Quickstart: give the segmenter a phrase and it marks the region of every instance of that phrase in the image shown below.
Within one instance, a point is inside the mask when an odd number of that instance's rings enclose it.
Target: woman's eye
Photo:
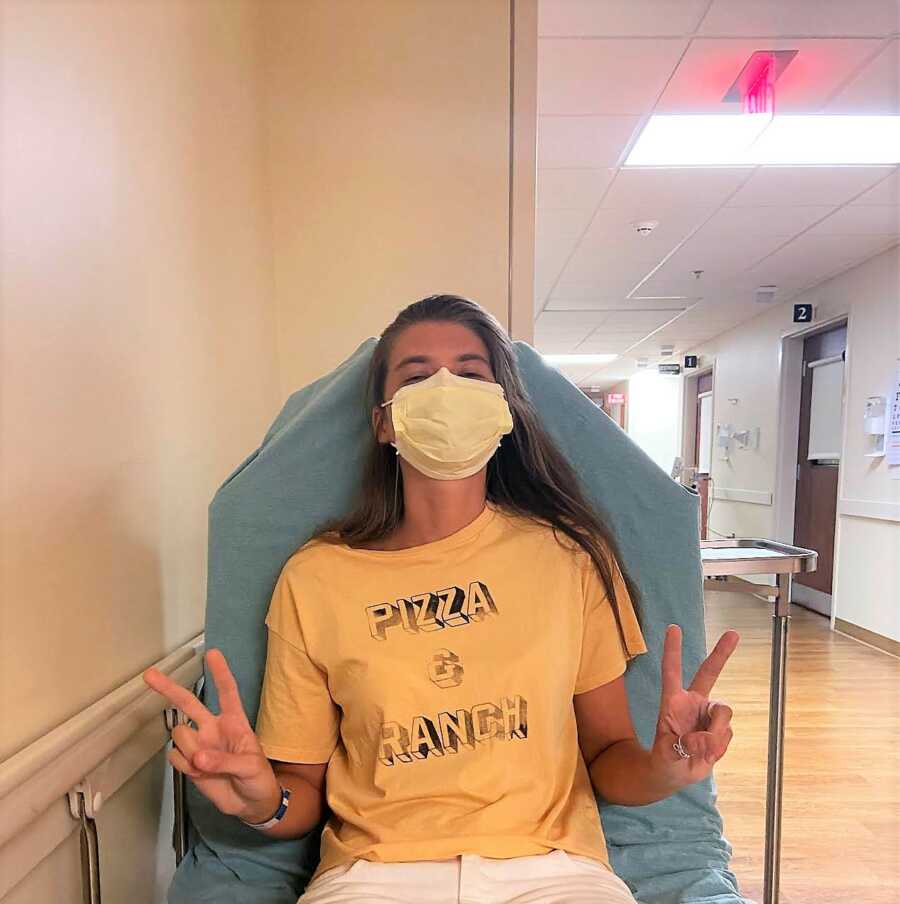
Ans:
[[[481,373],[475,372],[465,372],[459,375],[466,378],[470,378],[483,380],[487,379]]]

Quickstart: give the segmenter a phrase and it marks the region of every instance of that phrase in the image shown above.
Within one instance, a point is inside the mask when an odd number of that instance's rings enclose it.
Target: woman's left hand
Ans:
[[[659,716],[651,756],[657,768],[676,789],[700,781],[710,774],[714,765],[725,753],[733,735],[731,727],[732,708],[722,701],[710,699],[709,695],[724,666],[739,642],[739,634],[733,630],[726,631],[697,671],[687,690],[682,687],[682,637],[680,625],[669,625],[665,637],[662,664],[662,690]],[[683,758],[673,747],[679,738],[690,758]]]

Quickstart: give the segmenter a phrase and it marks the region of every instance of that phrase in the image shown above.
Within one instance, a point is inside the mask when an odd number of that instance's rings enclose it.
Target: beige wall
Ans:
[[[192,636],[202,628],[206,506],[217,484],[255,446],[279,406],[269,245],[262,175],[256,5],[186,0],[182,3],[6,3],[3,7],[3,203],[2,460],[3,467],[2,584],[3,756],[57,724]]]
[[[341,362],[363,338],[378,334],[404,305],[427,295],[444,292],[467,295],[480,302],[508,326],[509,114],[509,5],[507,0],[384,0],[362,3],[351,0],[277,0],[267,5],[265,53],[268,93],[267,117],[282,394],[290,392]]]
[[[3,518],[0,539],[0,760],[78,712],[202,629],[205,587],[206,507],[218,483],[255,447],[279,405],[270,245],[264,190],[258,4],[249,2],[25,2],[2,3],[2,208],[2,334],[0,352],[0,452]],[[133,877],[153,875],[155,848],[126,848],[127,839],[156,833],[160,804],[157,783],[140,795],[122,790],[103,811],[101,825],[145,825],[139,833],[105,832],[101,845],[132,872],[127,888],[107,872],[105,899],[150,901],[154,886]],[[7,898],[16,901],[80,901],[76,834]]]
[[[864,458],[863,409],[868,396],[889,394],[900,356],[900,251],[896,247],[806,293],[802,300],[815,304],[817,323],[843,314],[849,317],[845,397],[845,433],[839,489],[838,541],[834,590],[834,616],[900,641],[900,480],[892,478],[885,460]],[[759,503],[715,499],[710,524],[716,531],[744,536],[776,536],[777,445],[779,425],[779,350],[782,338],[797,331],[791,323],[791,304],[778,306],[694,350],[701,355],[703,365],[715,359],[714,423],[731,423],[738,429],[760,426],[760,450],[733,451],[729,462],[722,461],[717,450],[713,454],[713,476],[718,490],[748,491]],[[870,512],[863,516],[849,512]]]
[[[259,3],[252,0],[57,0],[2,0],[2,312],[0,406],[3,523],[0,538],[0,760],[61,723],[203,629],[207,505],[217,485],[257,444],[287,393],[331,368],[411,300],[439,291],[469,294],[509,324],[509,4],[504,0],[313,0]],[[100,813],[105,898],[138,902],[161,901],[171,867],[169,795],[162,792],[163,760],[159,754]],[[81,900],[75,834],[5,899],[14,902]]]

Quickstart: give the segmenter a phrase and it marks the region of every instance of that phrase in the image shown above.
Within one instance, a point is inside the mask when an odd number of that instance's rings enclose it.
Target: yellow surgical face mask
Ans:
[[[513,430],[512,416],[502,387],[497,383],[456,376],[444,367],[426,379],[400,388],[382,407],[389,405],[395,434],[394,446],[401,457],[426,476],[441,480],[452,480],[470,476],[484,467],[499,446],[502,436]]]

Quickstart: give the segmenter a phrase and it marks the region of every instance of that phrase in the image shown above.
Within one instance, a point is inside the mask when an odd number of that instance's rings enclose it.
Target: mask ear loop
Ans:
[[[400,471],[399,450],[395,448],[395,455],[394,459],[395,465],[394,500],[394,511],[399,514],[399,500],[398,496],[399,480]]]
[[[394,461],[395,465],[394,498],[394,503],[393,507],[395,512],[399,512],[399,501],[398,496],[400,469],[399,454],[399,450],[394,443],[393,445],[395,453]],[[391,404],[393,400],[389,399],[380,404],[381,409]]]
[[[502,436],[492,459],[494,464],[495,476],[501,492],[503,496],[508,496],[508,491],[503,476],[503,471],[501,463],[501,454]]]

